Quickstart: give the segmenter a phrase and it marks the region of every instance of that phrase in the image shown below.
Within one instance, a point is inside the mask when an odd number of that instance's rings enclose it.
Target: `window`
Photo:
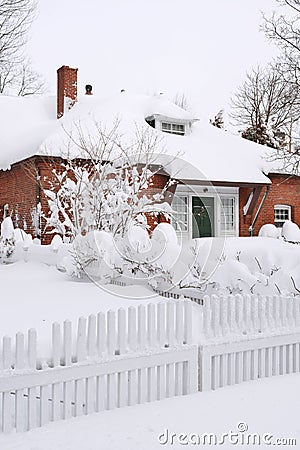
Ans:
[[[174,211],[173,215],[172,213],[171,223],[176,231],[188,231],[188,197],[186,196],[174,196],[173,201],[171,206]]]
[[[221,214],[221,230],[222,234],[226,233],[231,234],[235,234],[236,223],[235,216],[236,218],[235,198],[233,197],[222,197],[221,200],[222,209]]]
[[[173,134],[182,135],[186,134],[185,133],[185,125],[181,124],[170,123],[162,122],[162,131],[165,132]]]
[[[291,206],[287,205],[275,205],[274,208],[274,223],[276,227],[281,228],[286,220],[291,220]]]

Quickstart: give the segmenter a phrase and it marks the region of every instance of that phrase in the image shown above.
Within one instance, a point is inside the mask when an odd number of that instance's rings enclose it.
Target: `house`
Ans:
[[[150,127],[160,138],[156,150],[156,164],[162,169],[154,175],[153,187],[163,186],[169,178],[176,181],[166,197],[174,212],[172,220],[175,228],[185,238],[216,236],[249,236],[249,228],[255,236],[263,223],[274,223],[280,226],[283,220],[290,218],[300,224],[300,190],[299,177],[286,177],[276,173],[267,175],[268,167],[263,157],[263,147],[202,122],[188,112],[171,103],[162,95],[155,96],[137,95],[123,90],[113,96],[100,98],[92,94],[92,87],[87,84],[87,95],[77,97],[77,70],[63,65],[58,71],[57,98],[51,97],[19,98],[0,96],[1,133],[0,140],[0,220],[9,214],[16,226],[23,228],[35,237],[40,237],[43,243],[48,243],[52,238],[44,231],[40,213],[41,208],[47,214],[48,204],[43,191],[51,185],[54,169],[60,167],[64,159],[64,151],[69,150],[67,139],[82,133],[92,139],[97,133],[97,124],[112,125],[118,118],[121,135],[129,142],[138,127]]]

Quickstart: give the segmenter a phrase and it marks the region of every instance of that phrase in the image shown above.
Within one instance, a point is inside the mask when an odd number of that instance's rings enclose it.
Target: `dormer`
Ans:
[[[165,133],[178,135],[183,136],[189,134],[191,131],[192,123],[198,120],[197,119],[193,119],[173,118],[159,114],[154,114],[145,118],[146,122],[152,127]]]

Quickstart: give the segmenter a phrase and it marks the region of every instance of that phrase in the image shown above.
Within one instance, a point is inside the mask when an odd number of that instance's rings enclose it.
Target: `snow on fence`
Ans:
[[[296,330],[300,328],[300,299],[296,297],[289,297],[279,296],[265,297],[253,295],[231,295],[227,297],[213,295],[203,297],[203,323],[201,324],[205,338],[221,338],[228,335],[251,335],[265,333]]]
[[[265,297],[236,295],[227,297],[208,296],[204,297],[202,320],[202,344],[199,348],[199,369],[200,391],[208,390],[255,379],[300,371],[300,299],[293,297]]]
[[[33,329],[29,330],[27,338],[23,333],[17,333],[14,347],[10,337],[4,337],[1,350],[0,389],[0,409],[1,415],[0,430],[7,433],[13,430],[24,431],[43,425],[50,421],[56,421],[108,409],[152,401],[174,396],[196,392],[198,380],[198,356],[197,347],[192,345],[192,316],[191,303],[187,301],[170,302],[144,305],[108,312],[79,319],[77,332],[73,338],[71,321],[65,321],[62,328],[57,322],[52,325],[52,356],[47,364],[42,364],[37,356],[37,332]]]

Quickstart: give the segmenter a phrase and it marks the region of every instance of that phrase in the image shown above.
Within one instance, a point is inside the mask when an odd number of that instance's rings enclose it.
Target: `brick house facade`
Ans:
[[[274,223],[276,216],[289,218],[300,225],[300,177],[273,173],[268,175],[272,183],[264,182],[243,183],[226,181],[210,182],[206,185],[197,184],[188,186],[180,179],[168,189],[165,201],[172,203],[174,193],[182,197],[190,205],[190,209],[200,207],[195,200],[199,197],[202,206],[206,208],[215,207],[214,214],[210,219],[216,221],[216,226],[211,226],[211,235],[219,235],[222,228],[221,208],[225,209],[225,214],[231,214],[235,222],[231,235],[250,236],[249,228],[253,228],[252,234],[257,235],[261,225],[268,223]],[[47,216],[48,206],[43,190],[48,189],[53,178],[53,169],[61,170],[63,159],[56,156],[49,156],[34,155],[16,162],[12,164],[9,170],[0,170],[0,222],[6,215],[11,215],[15,226],[22,228],[33,236],[40,238],[43,244],[47,244],[52,240],[52,235],[45,232],[45,220],[38,215],[39,204],[43,212]],[[73,106],[77,99],[77,69],[73,69],[67,66],[62,66],[58,71],[57,106],[57,118],[61,117]],[[151,196],[151,190],[163,189],[170,177],[168,173],[158,173],[153,176],[152,185],[148,192]],[[151,229],[157,224],[166,220],[163,215],[159,214],[155,217],[149,215],[148,220]],[[187,237],[195,237],[190,233]],[[180,211],[181,215],[185,213]]]
[[[239,205],[240,236],[250,236],[249,228],[253,223],[253,235],[257,235],[261,227],[265,224],[269,223],[276,224],[276,206],[279,210],[284,209],[289,212],[286,217],[300,226],[300,177],[295,175],[273,173],[269,173],[268,176],[272,183],[269,187],[262,188],[257,200],[254,210],[251,214],[244,214],[243,209],[252,191],[250,188],[240,188]],[[253,222],[261,204],[263,204],[254,224]]]

